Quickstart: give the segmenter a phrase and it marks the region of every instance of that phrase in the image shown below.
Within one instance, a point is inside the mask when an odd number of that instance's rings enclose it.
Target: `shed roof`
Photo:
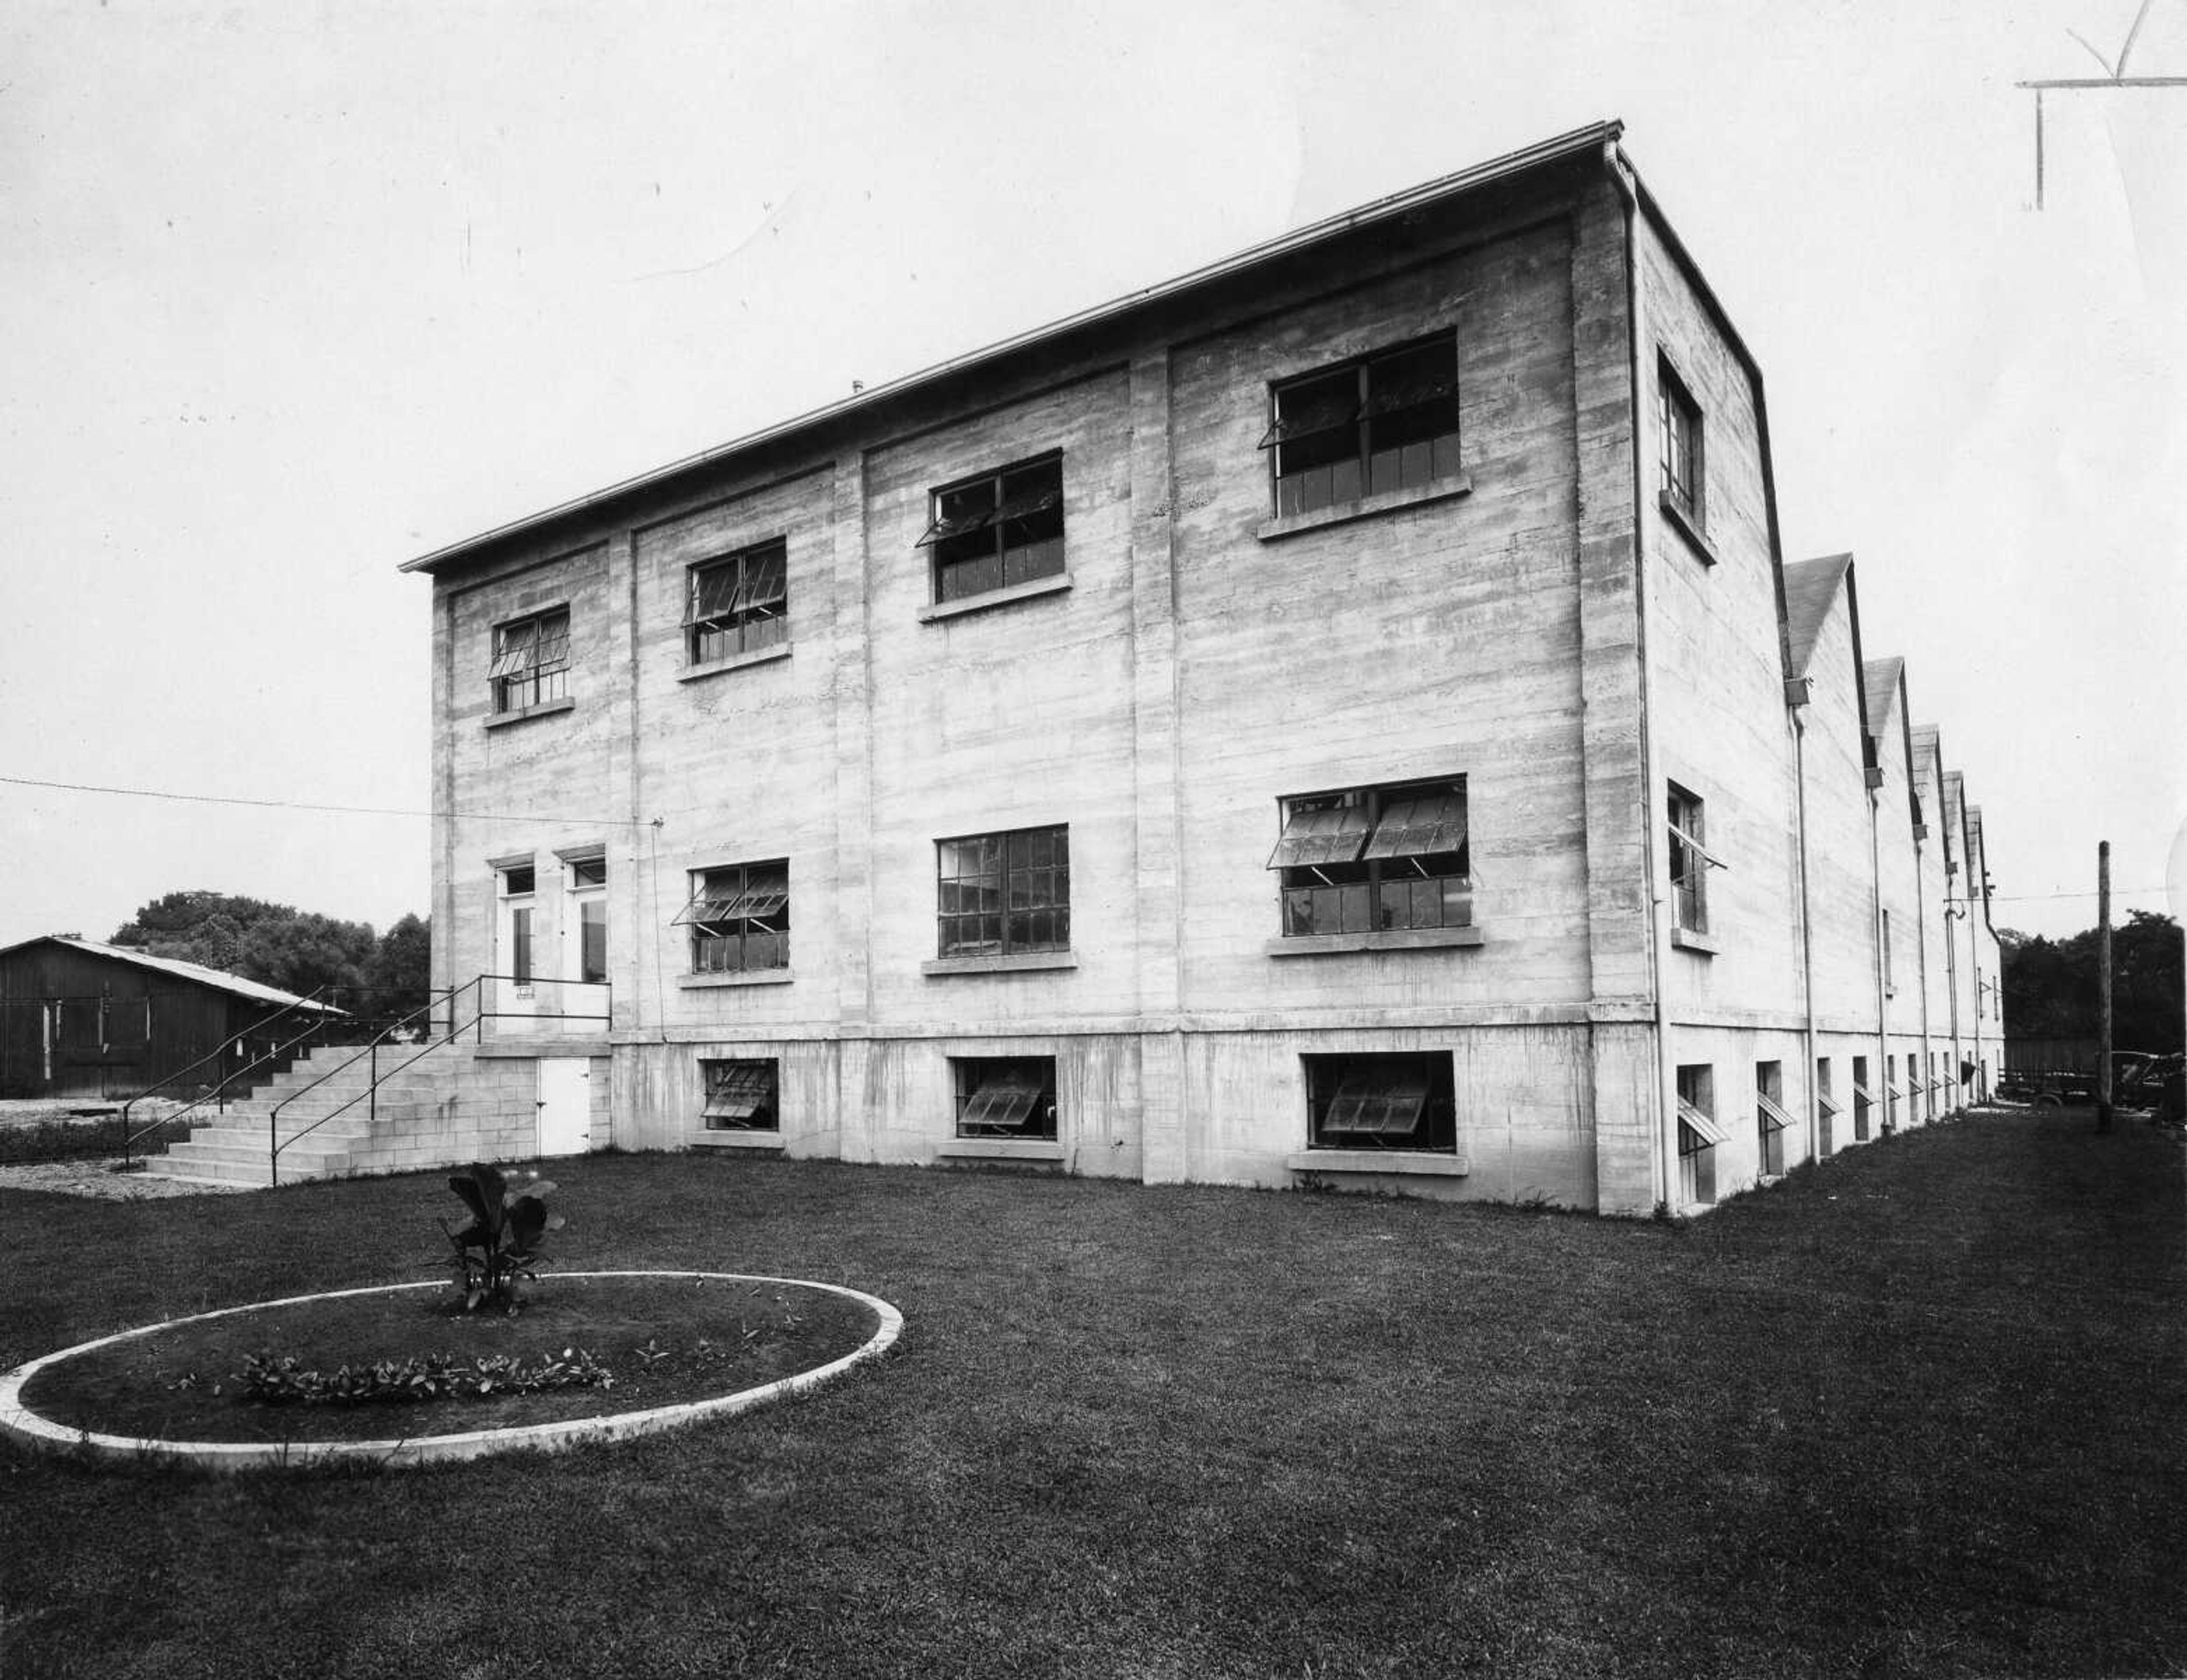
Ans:
[[[1840,554],[1786,564],[1784,568],[1789,646],[1793,677],[1806,677],[1822,626],[1852,565],[1851,553]]]
[[[180,959],[155,957],[138,950],[107,945],[64,936],[45,936],[0,948],[0,957],[41,943],[57,945],[84,953],[119,961],[223,991],[256,1002],[284,1006],[299,1005],[306,1009],[332,1014],[343,1014],[340,1009],[234,975]]]

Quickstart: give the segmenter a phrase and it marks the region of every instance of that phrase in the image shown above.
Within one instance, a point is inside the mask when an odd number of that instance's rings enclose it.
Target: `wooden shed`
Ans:
[[[205,1066],[175,1085],[177,1093],[211,1085],[301,1030],[305,1015],[340,1013],[281,990],[198,964],[69,937],[48,936],[0,949],[0,1098],[126,1098],[203,1062]]]

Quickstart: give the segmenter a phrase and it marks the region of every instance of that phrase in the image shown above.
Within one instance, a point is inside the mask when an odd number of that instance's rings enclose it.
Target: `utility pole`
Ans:
[[[2107,840],[2099,843],[2099,913],[2098,947],[2100,1032],[2100,1059],[2097,1085],[2097,1132],[2101,1134],[2112,1131],[2112,1020],[2111,930],[2110,890],[2110,845]]]

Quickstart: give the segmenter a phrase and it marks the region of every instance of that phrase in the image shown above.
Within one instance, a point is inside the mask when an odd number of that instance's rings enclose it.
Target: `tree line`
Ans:
[[[2100,1031],[2098,930],[2092,929],[2058,941],[2004,928],[1998,936],[2002,950],[2004,1026],[2009,1038],[2095,1038]],[[2187,1021],[2183,1019],[2183,950],[2180,924],[2168,915],[2135,910],[2112,933],[2113,1041],[2118,1049],[2169,1054],[2182,1051]]]
[[[424,1006],[430,985],[430,924],[424,918],[408,913],[379,935],[369,923],[349,921],[245,896],[193,890],[166,894],[145,904],[108,941],[154,956],[191,962],[301,995],[318,993],[332,1004],[365,1015],[396,1016]]]

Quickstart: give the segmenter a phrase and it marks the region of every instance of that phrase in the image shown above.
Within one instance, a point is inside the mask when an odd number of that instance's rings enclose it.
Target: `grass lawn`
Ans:
[[[683,1267],[801,1275],[873,1291],[908,1316],[898,1351],[812,1397],[728,1423],[568,1455],[396,1472],[205,1477],[0,1453],[0,1676],[572,1675],[1069,1676],[2172,1674],[2187,1672],[2187,1245],[2181,1145],[2134,1121],[2105,1139],[2073,1112],[1986,1117],[1883,1141],[1684,1228],[1419,1203],[709,1158],[607,1157],[554,1164],[571,1267]],[[9,1281],[0,1365],[163,1316],[294,1293],[430,1276],[450,1199],[438,1176],[291,1187],[255,1196],[126,1205],[0,1192],[0,1250]]]

